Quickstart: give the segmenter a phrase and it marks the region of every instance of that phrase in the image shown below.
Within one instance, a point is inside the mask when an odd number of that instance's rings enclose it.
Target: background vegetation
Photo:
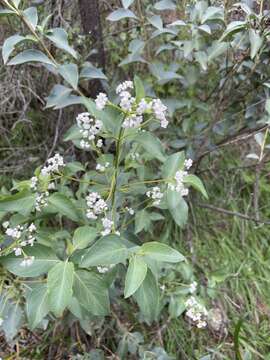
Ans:
[[[152,239],[169,243],[187,257],[189,263],[172,271],[164,278],[165,292],[170,301],[156,323],[145,325],[134,302],[114,302],[110,316],[90,322],[71,322],[67,316],[48,323],[46,327],[30,331],[23,320],[19,323],[14,322],[15,332],[8,340],[5,331],[0,333],[0,356],[5,359],[196,359],[204,360],[221,359],[270,359],[269,226],[269,148],[268,131],[270,111],[269,93],[270,83],[269,60],[270,8],[267,1],[243,1],[239,4],[233,1],[158,1],[64,0],[34,1],[22,0],[21,7],[36,6],[41,20],[50,15],[48,22],[50,28],[62,27],[67,31],[70,43],[81,55],[78,66],[91,61],[92,72],[80,81],[80,90],[87,96],[95,98],[99,91],[112,92],[112,88],[121,81],[139,75],[150,93],[158,95],[168,106],[171,118],[167,131],[160,136],[166,150],[184,150],[194,161],[194,171],[203,181],[209,196],[208,201],[193,192],[189,195],[189,221],[182,230],[168,217],[160,227],[146,221],[142,226]],[[61,81],[58,74],[53,74],[39,63],[29,65],[6,66],[1,59],[0,105],[0,183],[3,195],[20,180],[32,177],[33,171],[56,151],[71,159],[91,162],[91,156],[62,139],[73,124],[77,113],[82,111],[82,105],[62,106],[48,106],[54,84]],[[188,283],[197,280],[198,293],[211,314],[207,329],[197,329],[185,316],[175,288],[178,282]],[[16,17],[0,16],[0,45],[15,32],[26,32],[26,26]],[[0,289],[8,291],[15,300],[20,293],[20,279],[1,268]],[[49,44],[52,54],[61,62],[68,61],[70,56]],[[133,13],[128,17],[113,12],[126,6]]]

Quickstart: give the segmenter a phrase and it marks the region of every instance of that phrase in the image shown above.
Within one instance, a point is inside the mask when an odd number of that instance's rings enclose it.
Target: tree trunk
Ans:
[[[105,54],[103,41],[102,36],[102,29],[100,16],[99,5],[99,0],[78,0],[81,18],[82,27],[85,34],[90,35],[93,46],[96,50],[96,54],[90,56],[88,60],[92,62],[97,66],[105,70]],[[88,90],[90,97],[95,97],[102,90],[102,86],[101,82],[98,79],[92,80]]]

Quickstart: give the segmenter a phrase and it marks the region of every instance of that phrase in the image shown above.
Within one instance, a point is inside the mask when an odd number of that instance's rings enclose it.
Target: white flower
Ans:
[[[106,217],[102,219],[102,223],[104,230],[100,233],[104,236],[105,236],[111,233],[112,231],[113,225],[114,225],[113,221],[112,221]]]
[[[133,82],[131,81],[124,81],[124,82],[118,85],[116,89],[116,93],[118,94],[122,92],[127,90],[128,89],[133,89]]]
[[[166,288],[164,284],[159,286],[161,287],[160,288],[162,292],[164,292]]]
[[[140,156],[140,154],[136,152],[134,153],[133,153],[130,155],[132,160],[138,160]]]
[[[197,327],[200,328],[206,327],[207,325],[205,318],[207,317],[208,313],[205,307],[197,301],[194,297],[190,297],[186,302],[185,304],[187,308],[186,315],[188,317],[194,322],[195,322]]]
[[[25,267],[31,266],[33,264],[34,260],[34,256],[28,256],[30,257],[25,257],[24,259],[20,264],[20,266]]]
[[[102,128],[102,122],[99,120],[91,118],[89,113],[85,112],[85,113],[78,114],[77,119],[76,117],[77,124],[80,129],[80,133],[82,134],[82,138],[83,138],[80,142],[81,147],[86,149],[90,148],[90,142],[95,140],[96,135],[99,134]]]
[[[131,111],[132,110],[132,106],[135,102],[137,100],[133,97],[131,95],[128,91],[124,91],[119,94],[120,98],[120,106],[123,110],[127,111]]]
[[[57,154],[54,155],[54,157],[50,158],[46,161],[46,165],[41,169],[41,173],[43,176],[50,175],[55,172],[58,172],[60,167],[64,167],[65,165],[63,158],[61,155],[57,153]]]
[[[36,227],[32,222],[28,228],[28,231],[31,232],[32,232],[36,231]]]
[[[7,229],[9,227],[9,223],[10,222],[6,221],[2,224],[3,228]]]
[[[157,187],[153,187],[152,190],[147,191],[146,196],[154,200],[153,205],[159,205],[161,200],[162,199],[164,194],[162,192],[161,194],[160,188],[156,186]]]
[[[178,170],[175,175],[174,178],[176,182],[176,184],[169,183],[168,186],[168,188],[181,194],[181,196],[187,196],[189,192],[188,188],[185,188],[184,183],[184,178],[188,175],[188,171]]]
[[[20,238],[22,233],[21,231],[21,227],[19,226],[18,226],[14,228],[7,228],[5,234],[15,239],[19,239]]]
[[[31,178],[30,181],[31,181],[30,188],[34,190],[38,189],[37,188],[38,178],[35,176]]]
[[[103,146],[103,142],[102,139],[99,139],[96,144],[97,147],[100,148]]]
[[[99,93],[95,101],[97,109],[99,110],[103,110],[106,105],[108,101],[108,97],[107,96],[105,93]]]
[[[102,164],[97,164],[96,166],[96,170],[102,172],[106,171],[105,170],[105,166],[101,165]]]
[[[97,219],[97,215],[98,215],[105,212],[108,208],[107,204],[106,203],[97,192],[90,192],[86,198],[86,200],[88,208],[86,214],[87,218],[92,219]]]
[[[161,101],[160,99],[154,99],[152,103],[152,106],[155,116],[160,122],[162,128],[166,128],[168,126],[168,122],[166,118],[166,114],[167,108]]]
[[[191,159],[187,159],[184,161],[184,165],[187,170],[189,170],[191,167],[193,163],[193,160]]]
[[[15,257],[16,256],[20,256],[22,253],[22,249],[18,247],[14,248]]]
[[[139,115],[141,115],[148,111],[152,109],[152,101],[148,103],[143,97],[139,103],[137,109],[136,108],[136,113]]]
[[[109,268],[107,267],[97,266],[97,271],[102,274],[103,274],[109,271]]]
[[[135,213],[133,209],[128,207],[125,207],[125,209],[130,215],[134,215],[134,213]]]
[[[197,286],[198,285],[196,281],[195,281],[191,283],[189,287],[189,292],[192,293],[196,292]]]
[[[37,193],[35,201],[35,207],[36,211],[40,212],[42,209],[48,205],[48,201],[49,193],[50,192],[46,191],[42,193]]]
[[[122,125],[123,128],[135,128],[139,126],[143,121],[143,117],[142,116],[138,116],[133,114],[134,115],[131,115],[125,119]]]

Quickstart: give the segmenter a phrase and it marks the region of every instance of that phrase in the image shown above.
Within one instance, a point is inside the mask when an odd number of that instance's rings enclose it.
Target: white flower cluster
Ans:
[[[116,265],[112,264],[107,266],[105,267],[106,266],[101,267],[103,266],[97,266],[97,271],[102,274],[106,273],[112,268]]]
[[[127,117],[126,117],[122,125],[123,128],[135,128],[139,126],[143,121],[143,117],[139,115],[140,116],[133,114]]]
[[[197,289],[197,285],[198,285],[196,281],[195,281],[191,283],[189,287],[189,291],[191,294],[195,293]]]
[[[84,113],[79,114],[76,119],[77,123],[78,126],[82,135],[82,140],[80,141],[80,145],[82,148],[89,149],[91,145],[91,141],[93,141],[94,142],[96,137],[100,132],[102,128],[102,122],[99,120],[91,118],[89,113],[88,112],[84,112]],[[101,148],[103,144],[101,139],[99,139],[96,145]]]
[[[186,170],[180,170],[177,171],[174,177],[175,183],[175,184],[170,183],[168,186],[171,190],[178,192],[182,195],[180,196],[187,196],[189,192],[188,188],[185,188],[184,183],[184,179],[188,174],[187,170],[189,170],[193,163],[191,159],[187,159],[189,160],[185,160],[184,164]]]
[[[107,168],[111,165],[109,164],[111,163],[107,162],[103,165],[101,164],[97,164],[96,166],[96,170],[102,172],[104,172],[106,169]]]
[[[148,197],[154,200],[153,203],[153,205],[159,205],[164,194],[162,193],[161,192],[159,187],[157,186],[155,187],[153,187],[152,190],[147,191],[146,193],[147,197]]]
[[[16,245],[13,250],[14,250],[15,256],[21,256],[23,252],[22,248],[28,245],[33,246],[35,239],[36,226],[32,223],[28,226],[29,225],[18,225],[14,227],[10,227],[9,221],[5,221],[2,225],[5,230],[5,234],[10,237],[16,241]]]
[[[35,207],[36,211],[40,212],[42,209],[48,205],[48,202],[49,192],[47,191],[41,193],[37,193],[35,201]]]
[[[104,236],[109,235],[112,231],[114,224],[115,223],[106,217],[105,216],[102,220],[102,224],[104,229],[101,233],[103,237]]]
[[[168,120],[166,119],[166,115],[167,107],[162,103],[160,99],[154,99],[152,103],[152,107],[156,118],[160,121],[160,126],[163,128],[167,128],[168,124]]]
[[[201,304],[192,296],[187,300],[185,304],[187,308],[186,315],[189,318],[195,323],[198,328],[204,328],[207,326],[207,322],[205,320],[208,314],[208,313],[205,307]]]
[[[127,207],[125,207],[125,209],[130,215],[134,215],[135,212],[134,209]]]
[[[97,109],[99,110],[103,110],[105,107],[108,101],[108,98],[106,94],[104,93],[99,93],[95,101]]]
[[[99,217],[97,216],[103,213],[107,210],[108,210],[108,207],[106,203],[97,192],[90,192],[86,198],[86,200],[88,208],[86,214],[87,218],[95,220]]]
[[[65,165],[63,158],[60,154],[57,153],[46,161],[46,165],[41,169],[41,175],[46,176],[46,175],[50,175],[56,172],[58,172],[60,167],[64,167]],[[32,181],[33,177],[31,180]]]

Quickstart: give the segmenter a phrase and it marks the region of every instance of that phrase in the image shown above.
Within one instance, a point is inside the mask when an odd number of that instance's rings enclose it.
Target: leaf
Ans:
[[[2,328],[5,334],[6,340],[9,342],[16,336],[22,325],[23,321],[23,312],[21,307],[18,303],[14,304],[9,303],[3,315],[1,312],[1,316],[2,318],[2,314],[4,319],[2,326]]]
[[[28,247],[24,247],[24,251],[27,256],[34,256],[34,260],[32,264],[26,267],[21,265],[24,256],[15,256],[15,254],[11,254],[7,256],[0,258],[0,263],[10,272],[18,276],[23,277],[36,277],[46,273],[55,265],[59,262],[59,260],[52,249],[36,243],[33,247],[29,246]]]
[[[221,7],[217,7],[212,6],[208,7],[201,18],[201,23],[203,24],[208,21],[215,20],[219,20],[224,21],[224,11]]]
[[[77,249],[83,249],[85,248],[93,242],[97,236],[97,230],[93,227],[87,226],[83,226],[78,228],[77,228],[74,233],[73,240],[74,248]]]
[[[169,304],[169,309],[168,307],[170,317],[172,318],[176,318],[178,317],[185,311],[186,307],[186,298],[185,298],[182,296],[171,296]]]
[[[168,202],[168,208],[173,218],[177,225],[178,225],[182,228],[186,224],[188,216],[188,207],[185,201],[180,195],[181,194],[177,193],[176,192],[175,197],[178,196],[176,199],[178,199],[173,205]]]
[[[221,41],[222,41],[228,36],[230,36],[237,32],[244,30],[247,24],[245,21],[232,21],[234,22],[229,23],[220,40]]]
[[[64,310],[68,305],[71,299],[73,291],[72,291],[74,272],[74,267],[73,263],[66,261],[64,262],[62,261],[51,269],[48,274],[47,282],[49,298],[49,307],[52,312],[57,316],[61,316]]]
[[[107,20],[114,21],[118,21],[125,18],[132,18],[137,19],[136,15],[130,10],[122,8],[121,8],[112,12],[107,18]]]
[[[172,178],[174,177],[176,172],[182,168],[183,168],[185,159],[185,153],[182,151],[181,151],[168,156],[162,167],[162,178],[165,179]]]
[[[38,15],[36,7],[30,7],[23,11],[23,13],[28,23],[32,26],[33,30],[35,30],[38,23]]]
[[[86,267],[102,265],[106,265],[122,263],[127,259],[128,253],[127,249],[120,237],[116,235],[110,235],[103,237],[97,241],[94,245],[89,248],[82,257],[80,267]]]
[[[46,37],[52,41],[58,48],[64,50],[76,59],[78,58],[78,55],[76,51],[69,45],[68,40],[68,35],[66,31],[64,29],[60,28],[52,28],[54,29],[50,29],[46,35]]]
[[[36,286],[28,293],[28,294],[26,298],[26,311],[28,320],[30,327],[32,331],[42,320],[48,313],[49,311],[49,307],[48,303],[49,301],[47,289],[47,285],[45,284],[40,284]]]
[[[17,212],[23,215],[28,216],[31,211],[35,203],[35,195],[26,191],[23,191],[19,192],[14,195],[4,195],[0,196],[0,211],[9,212]]]
[[[145,97],[145,92],[143,83],[141,79],[136,75],[134,78],[135,91],[136,95],[136,100],[138,103],[141,99]]]
[[[165,244],[153,241],[154,242],[149,242],[142,245],[141,248],[140,252],[150,258],[157,261],[174,263],[182,261],[186,258],[176,250]]]
[[[143,282],[139,288],[135,293],[134,296],[138,304],[143,317],[146,322],[149,323],[153,322],[157,317],[159,309],[159,291],[158,287],[157,282],[151,271],[148,268],[147,274]]]
[[[148,19],[149,23],[153,25],[156,28],[161,31],[163,30],[163,22],[161,16],[157,15],[155,15],[149,18]]]
[[[80,78],[93,79],[98,79],[107,80],[107,78],[106,76],[101,69],[95,67],[91,65],[85,65],[82,69],[82,70],[80,74]]]
[[[46,99],[47,101],[46,108],[48,108],[52,107],[55,109],[60,109],[70,105],[79,104],[83,103],[83,98],[79,96],[72,95],[71,92],[73,91],[72,89],[62,85],[58,84],[52,88],[52,89],[49,95]]]
[[[250,56],[253,60],[259,51],[263,43],[263,39],[257,31],[253,29],[250,29],[249,32],[249,38],[251,47],[250,52]]]
[[[55,63],[50,60],[47,56],[40,51],[38,50],[25,50],[17,55],[8,62],[7,65],[17,65],[29,62],[40,62],[42,63],[51,65],[55,67]]]
[[[16,14],[16,12],[8,9],[2,9],[1,7],[0,12],[0,16],[12,15]]]
[[[205,198],[208,199],[208,195],[204,186],[202,182],[197,176],[191,174],[186,176],[185,175],[183,182],[188,184],[195,188],[196,190],[200,191]]]
[[[156,158],[162,162],[164,162],[166,158],[165,157],[163,150],[162,145],[158,138],[154,136],[149,132],[143,132],[141,133],[135,137],[134,141],[135,141],[141,145],[153,158]]]
[[[16,34],[6,39],[3,45],[2,50],[2,55],[4,63],[5,65],[10,55],[13,51],[14,50],[16,45],[21,42],[25,40],[26,40],[26,38],[20,35]]]
[[[78,68],[76,64],[73,64],[69,63],[71,64],[66,64],[59,66],[58,70],[61,76],[76,90],[78,86],[79,75],[78,72]]]
[[[220,42],[214,41],[212,44],[212,46],[208,48],[208,62],[211,62],[218,57],[228,50],[229,46],[229,44],[225,42]]]
[[[137,291],[137,290],[142,283],[146,276],[147,272],[147,265],[143,260],[141,256],[137,256],[135,255],[130,259],[128,268],[125,280],[125,285],[124,294],[125,298],[127,298]]]
[[[142,231],[143,229],[147,231],[148,230],[151,223],[151,220],[148,213],[144,208],[143,210],[137,211],[135,215],[135,234],[136,234]]]
[[[17,8],[18,8],[21,2],[21,0],[12,0],[13,5]]]
[[[172,10],[176,9],[176,5],[174,1],[170,0],[163,0],[158,2],[154,5],[154,7],[155,9],[160,11],[167,10]]]
[[[133,0],[121,0],[122,4],[125,9],[129,9],[127,8],[135,1]]]
[[[79,221],[79,217],[78,212],[76,207],[71,200],[64,195],[59,193],[55,193],[49,197],[48,202],[51,205],[53,210],[58,213],[67,217],[72,220],[76,222]]]
[[[108,291],[106,287],[105,282],[102,281],[101,277],[93,273],[84,270],[80,270],[75,272],[74,281],[74,294],[80,304],[88,311],[94,315],[99,316],[104,316],[108,314],[110,305]]]

